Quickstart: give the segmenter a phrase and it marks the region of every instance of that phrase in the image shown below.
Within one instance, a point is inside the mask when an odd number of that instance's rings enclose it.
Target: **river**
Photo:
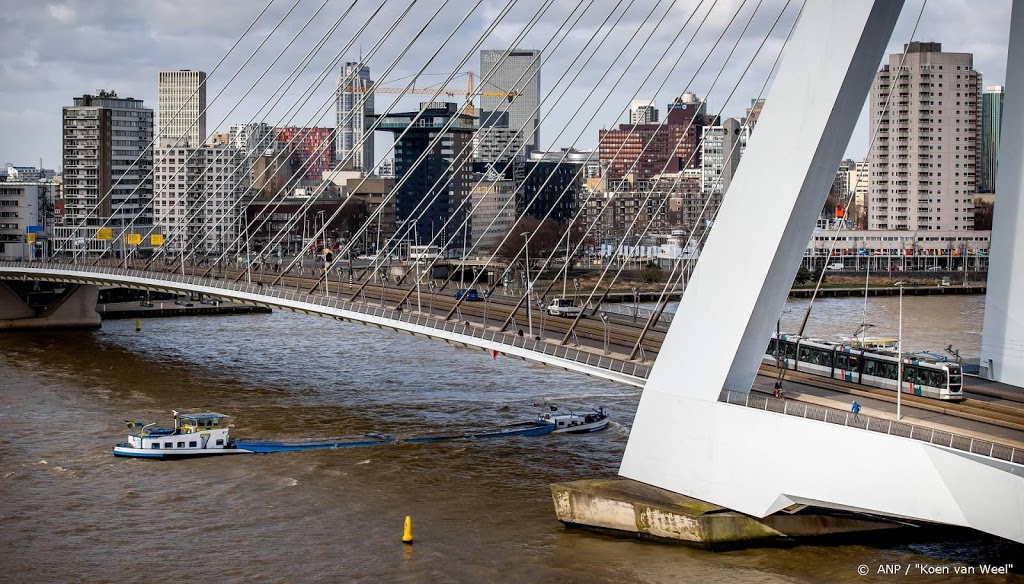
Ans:
[[[99,332],[0,335],[0,569],[4,582],[120,581],[154,579],[248,582],[586,582],[866,582],[892,579],[858,576],[857,567],[902,564],[978,566],[1023,557],[1021,547],[979,534],[954,533],[939,541],[712,552],[615,538],[564,527],[554,519],[548,483],[615,476],[639,397],[639,390],[487,353],[327,319],[277,312],[269,315],[152,319],[135,332],[133,321],[107,321]],[[208,409],[233,415],[233,436],[257,439],[290,439],[420,431],[528,420],[543,400],[565,405],[605,405],[615,420],[607,431],[584,436],[547,436],[257,455],[166,462],[113,458],[109,449],[127,433],[123,419],[169,422],[171,409]],[[969,355],[980,323],[983,298],[958,296],[905,298],[905,329],[932,349],[944,347],[951,334]],[[818,302],[811,323],[850,333],[860,321],[861,301],[839,299]],[[891,319],[893,298],[872,299],[874,320]],[[401,544],[403,519],[413,517],[415,545]],[[804,301],[791,303],[786,319],[795,318]],[[840,315],[856,317],[839,327]]]

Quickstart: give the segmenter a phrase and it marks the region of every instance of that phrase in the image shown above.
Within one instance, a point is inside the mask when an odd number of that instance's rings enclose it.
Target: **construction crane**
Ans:
[[[472,98],[478,95],[493,97],[505,97],[510,103],[519,96],[519,92],[513,91],[491,92],[474,92],[473,71],[467,71],[467,85],[466,89],[446,88],[439,90],[435,88],[409,88],[382,86],[352,86],[345,92],[358,93],[371,90],[375,93],[394,94],[426,94],[431,95],[436,94],[450,97],[459,96],[470,96],[470,100],[463,111],[468,115],[475,115],[475,108],[472,102]]]

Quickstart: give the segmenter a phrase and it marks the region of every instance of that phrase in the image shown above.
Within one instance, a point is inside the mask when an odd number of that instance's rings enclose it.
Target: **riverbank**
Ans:
[[[273,311],[269,308],[244,305],[218,301],[208,301],[204,303],[190,301],[183,303],[168,300],[164,301],[141,302],[137,301],[98,304],[96,309],[103,320],[109,320],[139,318],[160,318],[207,315],[269,314]]]

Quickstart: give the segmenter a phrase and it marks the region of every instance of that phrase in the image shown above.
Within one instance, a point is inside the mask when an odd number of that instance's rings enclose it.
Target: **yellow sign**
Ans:
[[[96,239],[99,240],[104,240],[104,241],[112,239],[112,228],[99,228],[96,233]]]
[[[164,241],[164,236],[161,234],[152,234],[150,237],[150,244],[153,246],[158,246],[163,245]]]
[[[141,234],[126,234],[125,238],[128,245],[137,245],[141,244],[142,237]]]
[[[34,233],[30,233],[26,234],[26,243],[30,245],[34,244],[36,241],[36,234]]]

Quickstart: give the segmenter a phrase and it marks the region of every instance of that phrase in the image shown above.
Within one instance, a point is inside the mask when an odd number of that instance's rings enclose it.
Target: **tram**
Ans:
[[[900,359],[895,354],[885,351],[867,349],[845,344],[787,334],[777,336],[774,332],[763,359],[763,363],[805,373],[827,377],[852,383],[896,391]],[[930,356],[918,354],[903,355],[903,382],[900,389],[903,393],[949,401],[961,401],[963,397],[961,365],[955,363],[942,361]]]

